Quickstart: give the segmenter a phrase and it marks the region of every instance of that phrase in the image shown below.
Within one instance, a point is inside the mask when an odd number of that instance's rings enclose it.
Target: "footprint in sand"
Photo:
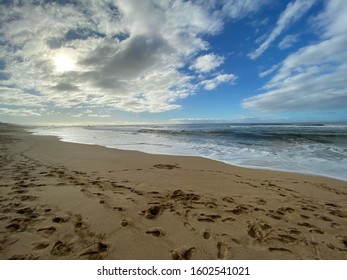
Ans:
[[[144,192],[137,190],[132,189],[131,192],[132,192],[140,196],[143,196],[144,194]]]
[[[276,239],[281,242],[284,243],[289,244],[296,243],[298,239],[295,237],[288,235],[283,234],[279,234],[277,238]]]
[[[14,191],[9,193],[10,194],[23,194],[28,193],[28,190],[18,190]]]
[[[316,210],[310,207],[304,206],[302,206],[301,209],[305,211],[309,211],[313,212]]]
[[[272,228],[268,224],[261,222],[256,222],[252,224],[249,224],[248,231],[248,235],[257,240],[261,242],[265,240],[270,233]]]
[[[221,220],[223,222],[231,221],[231,222],[235,221],[235,218],[231,217],[226,217]]]
[[[302,226],[310,229],[309,232],[313,233],[324,234],[324,231],[311,224],[304,222],[298,222],[300,223],[296,223],[300,226]]]
[[[16,196],[15,199],[19,199],[21,201],[33,201],[37,200],[37,197],[35,196],[28,195],[25,195],[21,196]]]
[[[76,222],[74,225],[75,229],[82,228],[83,224],[83,222]]]
[[[234,199],[231,197],[225,197],[221,199],[224,201],[230,203],[234,203]]]
[[[204,230],[202,234],[205,240],[206,239],[210,239],[211,235],[211,234],[209,229],[205,229],[207,230]]]
[[[341,242],[344,247],[344,249],[347,249],[347,236],[338,235],[334,237],[336,238],[334,239],[336,239]]]
[[[256,201],[257,204],[259,205],[263,205],[267,204],[267,201],[265,199],[261,198],[257,198]]]
[[[226,243],[231,244],[229,243],[240,245],[241,243],[238,239],[234,238],[228,234],[224,233],[220,234],[222,235],[219,235],[222,239],[223,237],[223,241],[224,239]]]
[[[329,225],[333,228],[339,229],[340,228],[340,224],[336,223],[331,223],[331,225]]]
[[[290,228],[289,231],[290,234],[300,235],[302,233],[300,231],[295,228]]]
[[[189,231],[194,232],[196,232],[196,229],[195,228],[191,226],[191,224],[186,221],[184,223],[185,229],[186,227]]]
[[[175,192],[174,190],[170,196],[169,194],[169,198],[177,200],[188,201],[195,201],[200,199],[200,196],[196,194],[187,192],[183,192],[182,190],[175,190]]]
[[[165,209],[161,206],[153,206],[151,207],[144,212],[144,214],[145,218],[149,219],[153,219],[157,218],[163,211]]]
[[[40,257],[30,254],[26,254],[24,255],[14,255],[9,258],[9,260],[36,260]]]
[[[152,228],[146,231],[146,234],[152,235],[156,237],[165,236],[166,234],[166,232],[162,229],[158,227],[153,227],[155,228]]]
[[[310,219],[310,217],[306,215],[302,215],[301,213],[300,217],[302,217],[304,219]]]
[[[326,206],[329,206],[335,208],[339,208],[341,207],[333,203],[325,203]]]
[[[51,251],[51,254],[57,256],[64,256],[68,254],[71,250],[72,248],[72,244],[68,244],[61,241],[57,241],[54,245]]]
[[[48,235],[49,236],[53,234],[56,230],[56,228],[54,227],[49,227],[45,228],[41,228],[37,230],[37,232],[42,233],[45,235]]]
[[[57,223],[64,223],[69,221],[70,219],[70,217],[66,216],[68,217],[59,217],[59,216],[54,218],[53,217],[52,222]]]
[[[159,192],[157,191],[151,191],[146,193],[150,194],[148,195],[155,194],[159,194]]]
[[[162,203],[159,201],[150,201],[146,204],[151,205],[159,205]]]
[[[218,259],[226,259],[227,255],[229,251],[228,247],[222,242],[218,242],[217,245],[218,254],[217,255]]]
[[[10,232],[15,232],[19,230],[20,228],[21,230],[21,225],[14,223],[15,224],[11,224],[6,227],[6,229]]]
[[[177,165],[179,164],[156,164],[152,166],[159,169],[166,169],[170,170],[175,169],[180,169],[182,168]]]
[[[296,211],[292,208],[290,207],[282,207],[280,208],[275,212],[282,215],[283,215],[287,213],[292,213]]]
[[[110,245],[100,242],[96,242],[98,243],[94,244],[86,249],[85,251],[80,254],[80,257],[90,259],[100,259],[101,257],[101,255],[100,254],[105,252],[108,250],[109,246]]]
[[[214,202],[206,202],[205,205],[207,208],[212,209],[217,208],[218,205]]]
[[[34,212],[34,209],[27,207],[28,208],[23,208],[16,211],[18,214],[30,214]]]
[[[342,218],[347,218],[347,212],[345,211],[337,210],[333,210],[329,212],[331,215],[336,216]]]
[[[171,251],[171,255],[173,260],[190,260],[192,257],[193,252],[195,249],[195,247],[191,246],[182,246],[182,247],[175,249]]]
[[[297,223],[300,227],[301,226],[309,228],[315,228],[315,226],[305,222],[299,222]]]
[[[36,243],[32,245],[34,245],[33,250],[39,251],[37,250],[42,250],[48,247],[50,244],[49,242],[44,242],[40,243]]]
[[[214,222],[218,219],[222,217],[221,216],[216,214],[203,214],[203,213],[196,219],[200,222]]]
[[[333,220],[331,219],[330,218],[323,215],[318,214],[314,214],[315,217],[320,219],[324,221],[330,222]]]
[[[199,217],[198,220],[200,222],[214,222],[216,221],[212,219],[207,217]]]
[[[236,215],[238,215],[245,214],[249,212],[249,209],[246,207],[242,205],[237,206],[235,209],[230,210],[226,210],[226,212],[230,212]]]
[[[6,216],[0,216],[0,221],[7,220],[9,218]]]
[[[287,252],[291,253],[293,252],[288,249],[284,248],[269,247],[268,250],[271,252]]]
[[[278,215],[271,213],[267,213],[266,216],[268,216],[274,219],[278,220],[282,220],[282,217]]]
[[[312,233],[324,234],[324,231],[318,228],[314,228],[316,229],[310,229],[309,231]]]

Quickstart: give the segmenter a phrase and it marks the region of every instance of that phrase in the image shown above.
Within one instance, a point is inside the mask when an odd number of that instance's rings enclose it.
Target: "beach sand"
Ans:
[[[54,137],[34,136],[15,126],[0,124],[0,259],[309,259],[347,259],[347,182],[323,177],[236,167],[204,158],[158,155],[104,148],[99,146],[64,143]]]

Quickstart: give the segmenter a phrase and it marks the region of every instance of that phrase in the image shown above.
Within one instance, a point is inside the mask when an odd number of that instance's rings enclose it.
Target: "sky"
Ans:
[[[218,122],[322,122],[347,121],[347,6],[345,0],[199,0],[192,1],[174,0],[60,0],[56,1],[38,0],[0,0],[0,121],[21,124],[95,124]]]

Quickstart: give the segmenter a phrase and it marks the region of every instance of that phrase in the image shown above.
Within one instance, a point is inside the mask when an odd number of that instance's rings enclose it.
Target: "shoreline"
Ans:
[[[119,150],[127,152],[131,151],[151,155],[167,156],[188,157],[198,158],[202,159],[215,161],[217,162],[226,164],[232,167],[259,170],[279,172],[287,173],[291,174],[304,175],[316,177],[320,177],[337,180],[347,183],[347,179],[331,176],[324,174],[320,174],[308,171],[304,172],[294,171],[296,170],[277,169],[269,167],[261,166],[244,165],[240,165],[233,163],[208,157],[197,155],[189,155],[162,153],[153,153],[137,150],[126,149],[122,149],[117,147],[106,146],[95,144],[66,141],[56,136],[34,135],[36,136],[51,137],[55,137],[60,141],[66,143],[76,144],[81,145],[96,146],[105,148],[113,150]]]
[[[280,172],[298,174],[312,176],[317,176],[322,177],[339,180],[347,183],[347,178],[339,177],[327,174],[323,174],[311,171],[300,171],[292,169],[284,169],[271,167],[261,166],[246,165],[238,164],[224,160],[219,160],[215,158],[195,154],[163,153],[159,153],[142,151],[137,149],[123,149],[123,148],[91,143],[85,143],[81,142],[64,140],[63,138],[55,135],[44,135],[36,134],[32,131],[30,131],[28,127],[24,127],[25,130],[35,136],[48,136],[57,137],[58,140],[62,142],[69,143],[85,145],[97,146],[104,147],[110,149],[120,150],[125,151],[134,151],[151,155],[171,156],[194,157],[206,159],[215,161],[227,164],[233,167],[237,167],[241,168],[261,170]],[[79,127],[81,126],[76,126]]]
[[[35,136],[17,127],[0,125],[1,153],[2,160],[0,194],[0,259],[347,259],[347,237],[345,231],[347,227],[347,182],[325,177],[240,167],[202,157],[161,155],[109,148],[101,146],[63,142],[53,136]]]

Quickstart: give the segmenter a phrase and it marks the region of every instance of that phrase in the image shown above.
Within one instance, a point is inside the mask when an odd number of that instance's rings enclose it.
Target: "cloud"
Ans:
[[[10,106],[36,106],[42,102],[42,99],[38,96],[37,95],[28,93],[16,88],[14,88],[7,86],[1,86],[0,84],[0,104]]]
[[[5,115],[19,117],[36,116],[41,116],[41,114],[33,110],[27,109],[14,109],[4,108],[0,108],[0,115]]]
[[[238,19],[244,17],[249,14],[258,11],[262,6],[272,1],[268,0],[260,0],[256,1],[252,0],[241,0],[243,1],[235,0],[225,0],[221,2],[225,3],[224,4],[222,9],[222,13],[233,19]],[[217,1],[212,1],[216,3],[221,1],[215,0]]]
[[[347,51],[346,47],[347,43],[347,35],[345,31],[347,28],[347,7],[344,0],[327,1],[325,9],[317,18],[316,28],[320,29],[321,36],[320,41],[302,48],[288,56],[282,63],[275,75],[263,88],[266,92],[244,100],[243,105],[244,108],[261,110],[266,111],[289,111],[312,110],[323,110],[343,108],[347,108]]]
[[[222,123],[231,121],[229,119],[215,118],[178,118],[176,119],[172,119],[169,121],[176,123],[198,123],[196,124],[205,123]]]
[[[278,46],[281,50],[289,48],[298,41],[298,35],[288,35],[286,36],[285,36],[283,40],[280,42]]]
[[[212,90],[216,88],[219,85],[223,83],[227,83],[231,84],[235,82],[237,78],[235,75],[231,74],[220,74],[214,78],[209,80],[205,80],[201,82],[201,83],[206,90]]]
[[[272,123],[274,122],[273,118],[264,116],[265,115],[259,116],[253,116],[241,115],[231,118],[183,118],[171,119],[170,121],[174,122],[175,123],[194,123],[198,124],[205,123],[218,123],[216,124],[225,123],[234,123],[238,125],[238,124],[243,123],[247,124],[252,123]],[[276,119],[276,123],[279,122],[288,122],[288,119]]]
[[[65,82],[59,82],[58,84],[52,87],[52,89],[62,92],[77,91],[79,90],[79,87],[73,84]]]
[[[89,114],[88,117],[104,118],[108,118],[112,116],[109,115],[105,115],[107,114],[103,115],[93,114]]]
[[[4,61],[1,65],[1,71],[6,74],[0,74],[1,104],[8,106],[42,107],[49,106],[53,108],[104,107],[133,112],[160,112],[181,108],[180,100],[196,93],[201,86],[211,89],[222,83],[230,82],[232,75],[226,74],[216,77],[215,69],[223,63],[224,57],[214,53],[200,56],[202,52],[207,53],[210,47],[205,39],[207,35],[212,36],[221,32],[226,21],[241,18],[260,9],[267,1],[234,0],[230,1],[182,1],[178,0],[150,1],[123,0],[87,1],[27,1],[19,3],[0,4],[0,30],[1,40],[0,56]],[[207,75],[205,84],[201,84],[200,73]],[[181,70],[188,69],[193,64],[197,73]],[[63,65],[68,62],[68,66]]]
[[[297,0],[294,2],[290,2],[287,6],[285,10],[280,16],[278,20],[274,29],[263,43],[254,51],[248,54],[249,58],[256,59],[266,51],[274,40],[291,24],[292,24],[298,20],[312,7],[316,0]]]
[[[274,65],[269,69],[260,73],[259,72],[259,77],[263,78],[264,77],[272,73],[277,70],[280,66],[280,64],[275,64],[277,65]]]
[[[213,54],[205,54],[207,55],[203,55],[197,58],[192,65],[191,68],[197,70],[198,72],[202,72],[206,73],[211,71],[220,66],[224,62],[224,58],[221,56],[220,56]]]

